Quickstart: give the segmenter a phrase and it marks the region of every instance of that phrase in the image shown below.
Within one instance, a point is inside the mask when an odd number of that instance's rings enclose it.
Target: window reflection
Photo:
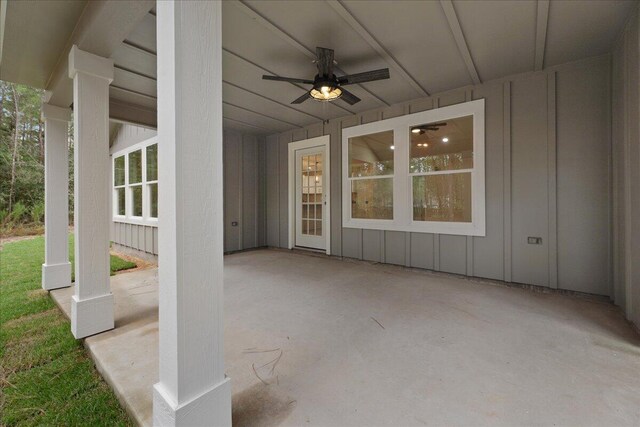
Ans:
[[[471,172],[459,173],[413,176],[413,221],[472,222]]]
[[[421,173],[450,170],[473,169],[473,116],[467,116],[458,118],[415,126],[411,130],[410,157],[410,173]]]
[[[361,177],[385,175],[392,175],[394,170],[394,148],[393,131],[382,132],[349,138],[349,164],[351,177]]]

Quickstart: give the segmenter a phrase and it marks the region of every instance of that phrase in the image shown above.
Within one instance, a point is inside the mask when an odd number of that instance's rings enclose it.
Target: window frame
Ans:
[[[150,193],[149,184],[158,184],[158,180],[147,182],[147,147],[158,143],[157,137],[153,137],[119,151],[112,153],[112,221],[117,222],[158,227],[158,218],[150,217]],[[142,164],[141,177],[141,182],[132,184],[129,181],[129,155],[134,152],[141,150],[141,160]],[[115,160],[122,156],[125,158],[125,185],[116,187],[115,184]],[[142,190],[142,216],[133,216],[133,187],[140,187]],[[117,188],[125,187],[125,215],[119,215],[117,211]]]
[[[342,130],[342,213],[343,227],[350,228],[429,233],[475,236],[486,236],[485,151],[485,99],[481,99],[467,102],[350,127]],[[349,159],[349,138],[391,130],[394,136],[394,175],[384,177],[393,179],[393,219],[364,219],[351,217],[351,183]],[[425,124],[453,119],[473,115],[473,168],[424,173],[419,171],[411,173],[409,168],[410,160],[411,127]],[[472,222],[422,221],[413,220],[413,176],[464,173],[471,173],[471,194]]]

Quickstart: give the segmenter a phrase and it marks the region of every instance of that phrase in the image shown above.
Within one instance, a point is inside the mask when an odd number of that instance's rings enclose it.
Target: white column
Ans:
[[[71,286],[71,267],[68,254],[68,205],[69,201],[68,190],[68,123],[71,119],[70,109],[47,104],[43,104],[41,112],[42,118],[45,124],[45,262],[42,266],[42,289],[51,290]]]
[[[72,315],[72,332],[76,338],[82,338],[114,328],[113,299],[110,288],[109,233],[109,222],[111,217],[109,209],[110,181],[109,158],[109,125],[108,121],[109,85],[113,79],[113,61],[80,50],[74,45],[69,55],[69,77],[73,79],[74,103],[74,195],[75,261],[75,293],[72,299],[71,309]]]
[[[231,426],[231,381],[225,376],[223,354],[223,241],[222,128],[221,2],[194,2],[168,1],[157,3],[159,184],[159,381],[154,387],[154,426],[192,425],[203,426]]]

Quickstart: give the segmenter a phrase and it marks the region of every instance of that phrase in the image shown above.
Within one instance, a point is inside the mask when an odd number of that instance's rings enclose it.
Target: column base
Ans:
[[[42,264],[42,288],[47,291],[71,286],[71,262],[64,262],[66,263],[52,264]]]
[[[113,295],[108,294],[97,297],[79,300],[77,295],[72,295],[71,308],[71,329],[74,336],[77,339],[83,338],[103,332],[114,328],[114,318]]]
[[[211,426],[230,427],[232,422],[231,413],[231,386],[230,377],[226,378],[202,394],[183,404],[177,405],[167,393],[161,383],[155,383],[153,397],[153,426]]]

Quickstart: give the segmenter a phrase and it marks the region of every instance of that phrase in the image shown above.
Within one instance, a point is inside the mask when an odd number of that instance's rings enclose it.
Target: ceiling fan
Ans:
[[[262,75],[264,80],[280,81],[292,83],[310,84],[313,87],[306,93],[293,101],[292,104],[299,104],[310,98],[320,101],[332,101],[339,98],[352,105],[360,101],[360,98],[343,88],[343,86],[354,84],[386,79],[390,77],[388,68],[348,75],[338,77],[334,73],[334,66],[336,63],[334,59],[334,50],[326,48],[316,47],[316,53],[317,59],[314,61],[317,67],[318,73],[313,80],[307,79],[283,77],[267,75]]]
[[[435,123],[424,125],[412,127],[411,130],[412,133],[421,135],[425,133],[427,131],[435,131],[439,130],[439,128],[447,125],[446,121],[440,123]]]

